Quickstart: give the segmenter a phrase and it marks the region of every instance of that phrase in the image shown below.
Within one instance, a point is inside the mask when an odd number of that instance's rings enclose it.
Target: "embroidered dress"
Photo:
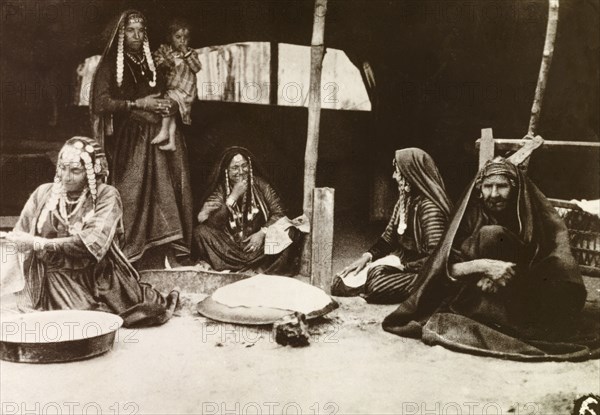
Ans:
[[[98,184],[95,209],[90,192],[85,192],[81,202],[66,207],[67,221],[56,209],[48,213],[45,219],[41,213],[52,193],[53,183],[41,185],[31,196],[25,206],[14,230],[33,234],[51,240],[52,249],[35,252],[31,251],[25,255],[24,265],[26,285],[25,290],[20,294],[21,300],[40,310],[74,309],[106,311],[121,315],[124,319],[126,326],[136,326],[162,324],[171,317],[174,305],[149,285],[139,282],[139,276],[120,250],[119,243],[123,236],[121,199],[118,192],[114,187],[104,184]]]

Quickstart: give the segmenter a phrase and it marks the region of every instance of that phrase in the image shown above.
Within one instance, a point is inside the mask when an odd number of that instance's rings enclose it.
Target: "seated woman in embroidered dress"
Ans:
[[[447,197],[443,181],[431,156],[417,147],[395,151],[393,178],[398,182],[399,198],[385,231],[371,249],[360,258],[340,272],[334,279],[331,291],[335,296],[363,296],[369,303],[400,303],[410,294],[419,271],[440,240],[450,212],[450,203]]]
[[[276,254],[265,248],[265,239],[267,228],[286,216],[285,210],[279,197],[272,187],[264,180],[264,176],[250,151],[242,147],[230,147],[225,150],[213,172],[198,219],[199,223],[194,230],[194,239],[201,259],[207,261],[211,267],[219,271],[226,270],[241,272],[258,272],[281,275],[294,275],[299,269],[299,243],[295,242]],[[301,235],[290,228],[290,240],[297,240]]]
[[[24,255],[24,268],[25,289],[17,294],[21,307],[44,310],[73,309],[106,311],[118,314],[124,319],[125,326],[137,326],[162,324],[172,316],[179,297],[178,291],[172,291],[167,298],[147,284],[139,282],[139,276],[119,248],[124,232],[122,221],[123,214],[120,196],[116,188],[104,183],[108,175],[107,163],[99,145],[95,140],[85,137],[73,137],[66,142],[59,154],[54,183],[43,184],[35,190],[27,202],[13,231],[7,234],[7,240],[14,243]]]

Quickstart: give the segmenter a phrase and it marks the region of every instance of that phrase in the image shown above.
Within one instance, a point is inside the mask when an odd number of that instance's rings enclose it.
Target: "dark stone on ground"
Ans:
[[[309,333],[305,315],[296,311],[293,314],[286,316],[274,323],[273,328],[275,339],[277,343],[284,346],[300,347],[309,346]]]

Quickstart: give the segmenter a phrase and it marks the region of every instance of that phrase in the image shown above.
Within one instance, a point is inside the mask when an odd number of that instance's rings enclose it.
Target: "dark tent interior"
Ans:
[[[362,73],[366,62],[372,69],[375,81],[367,87],[373,111],[322,110],[317,185],[336,188],[336,212],[362,219],[376,219],[372,205],[375,177],[390,177],[385,199],[390,206],[394,201],[391,162],[394,149],[416,146],[428,151],[437,162],[452,199],[456,199],[477,168],[477,152],[474,143],[482,128],[493,127],[495,137],[522,138],[526,132],[540,65],[547,20],[547,0],[484,1],[329,0],[324,34],[326,47],[343,50]],[[151,45],[157,46],[169,17],[183,16],[193,25],[193,48],[249,41],[310,45],[314,1],[185,0],[171,1],[40,1],[2,2],[2,140],[1,215],[17,215],[28,194],[41,182],[52,180],[54,168],[49,158],[32,157],[27,165],[27,155],[44,153],[48,143],[56,143],[74,135],[90,135],[88,109],[70,104],[75,67],[85,58],[102,52],[108,23],[126,8],[137,8],[148,17]],[[199,101],[193,105],[193,124],[186,131],[195,198],[201,197],[205,177],[217,153],[226,145],[242,145],[254,152],[266,167],[271,179],[294,214],[301,212],[303,167],[308,111],[303,107]],[[557,41],[545,95],[538,134],[549,140],[599,141],[600,131],[600,9],[598,0],[562,0]],[[531,161],[530,174],[545,193],[552,197],[586,199],[599,198],[599,154],[580,150],[569,152],[537,152]],[[53,106],[59,110],[56,125],[48,125]]]

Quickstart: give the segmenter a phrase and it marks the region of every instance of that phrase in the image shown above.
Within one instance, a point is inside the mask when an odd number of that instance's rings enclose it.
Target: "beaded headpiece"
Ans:
[[[144,16],[139,13],[135,12],[130,14],[129,15],[127,18],[127,24],[134,23],[140,23],[145,24],[145,21]]]
[[[105,155],[97,141],[87,137],[76,136],[68,140],[63,147],[58,155],[56,172],[50,197],[42,211],[38,223],[38,231],[40,231],[49,213],[59,208],[59,212],[63,218],[68,222],[68,218],[66,212],[66,192],[62,183],[60,173],[61,164],[68,163],[81,163],[86,170],[87,184],[80,197],[82,203],[88,193],[91,195],[94,209],[96,205],[97,193],[97,182],[105,182],[109,175],[108,164]]]

